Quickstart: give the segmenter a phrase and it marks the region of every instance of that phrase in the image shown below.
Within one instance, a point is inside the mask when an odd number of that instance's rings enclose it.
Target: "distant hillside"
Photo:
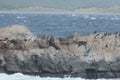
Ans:
[[[0,11],[33,11],[48,12],[74,12],[91,13],[94,12],[92,13],[96,12],[94,13],[98,12],[96,13],[103,12],[109,12],[107,13],[111,12],[120,13],[120,0],[0,0]]]
[[[98,8],[94,7],[88,8],[80,8],[72,10],[72,12],[75,12],[78,13],[76,12],[81,13],[120,13],[120,6],[112,6],[114,7],[102,8]]]
[[[61,9],[54,8],[50,7],[28,7],[24,8],[21,8],[8,10],[0,10],[3,11],[18,11],[31,12],[71,12],[69,10]]]
[[[61,9],[72,9],[81,8],[96,7],[104,7],[119,6],[120,4],[120,0],[0,0],[0,9],[2,10],[7,9],[5,10],[9,9],[7,10],[12,9],[22,8],[31,7],[49,7]]]

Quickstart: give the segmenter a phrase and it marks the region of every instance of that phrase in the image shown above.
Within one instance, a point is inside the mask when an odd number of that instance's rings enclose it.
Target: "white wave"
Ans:
[[[89,18],[92,20],[93,20],[97,19],[94,17]]]
[[[120,20],[120,18],[114,17],[115,18],[111,18],[111,20]]]
[[[27,20],[22,20],[25,22],[27,22]]]
[[[20,18],[22,18],[22,19],[26,17],[17,16],[18,20]]]
[[[24,75],[20,73],[12,74],[14,75],[9,75],[2,73],[0,75],[0,80],[90,80],[88,79],[83,79],[79,77],[77,78],[71,78],[68,76],[64,78],[60,78],[56,77],[57,78],[53,77],[55,78],[51,77],[46,77],[32,76]],[[96,79],[99,80],[120,80],[120,78],[118,79]]]
[[[18,16],[17,18],[22,18]]]
[[[89,15],[84,15],[84,19],[88,19],[89,17]]]
[[[76,14],[72,14],[73,17],[77,15]]]

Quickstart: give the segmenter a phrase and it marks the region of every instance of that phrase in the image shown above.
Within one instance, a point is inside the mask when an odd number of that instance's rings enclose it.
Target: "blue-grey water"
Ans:
[[[49,13],[18,13],[11,13],[3,12],[5,13],[0,13],[0,27],[3,27],[12,25],[16,24],[23,25],[27,26],[33,33],[38,34],[36,33],[41,33],[50,35],[59,36],[66,36],[71,34],[77,32],[81,34],[87,34],[92,33],[96,31],[97,32],[108,32],[113,33],[120,32],[120,15],[118,14],[67,14]]]

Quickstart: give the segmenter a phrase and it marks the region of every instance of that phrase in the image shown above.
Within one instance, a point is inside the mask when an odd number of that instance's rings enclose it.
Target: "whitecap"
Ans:
[[[89,15],[84,15],[84,19],[88,19],[89,17]]]
[[[77,15],[76,14],[72,14],[73,17]]]
[[[0,75],[0,80],[87,80],[85,79],[79,77],[73,78],[72,78],[69,76],[65,76],[64,78],[54,77],[47,77],[33,76],[24,75],[20,73],[18,73],[10,75],[2,73]],[[116,78],[118,79],[94,79],[97,80],[120,80],[120,78]],[[86,79],[88,80],[90,79]]]
[[[89,18],[92,20],[93,20],[97,19],[94,17]]]
[[[17,18],[22,18],[18,16],[17,16]]]
[[[17,16],[18,20],[20,18],[24,19],[22,18],[26,18],[24,17]]]
[[[120,18],[116,17],[112,17],[114,18],[111,18],[111,20],[120,20]]]
[[[24,22],[27,22],[27,20],[24,20]]]

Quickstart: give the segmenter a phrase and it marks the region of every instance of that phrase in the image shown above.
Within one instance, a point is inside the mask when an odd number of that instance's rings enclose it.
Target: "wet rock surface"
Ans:
[[[115,78],[119,77],[120,79],[120,35],[119,33],[113,34],[102,33],[98,33],[87,35],[73,35],[67,38],[53,37],[54,36],[40,35],[42,34],[36,35],[32,34],[31,32],[24,27],[15,25],[15,26],[8,27],[0,30],[2,32],[0,36],[0,72],[10,73],[14,73],[19,72],[27,74],[36,74],[42,76],[53,76],[70,75],[73,77],[80,76],[78,77],[89,78]],[[16,31],[18,28],[23,31]],[[16,32],[13,32],[14,29]],[[6,30],[9,29],[9,31]]]

